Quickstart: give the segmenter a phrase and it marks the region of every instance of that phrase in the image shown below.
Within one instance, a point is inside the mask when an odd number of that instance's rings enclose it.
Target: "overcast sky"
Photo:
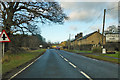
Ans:
[[[59,2],[64,11],[64,13],[66,13],[69,18],[69,20],[66,20],[64,24],[63,25],[53,24],[50,25],[38,23],[39,28],[40,27],[41,34],[45,39],[46,37],[46,41],[57,42],[65,41],[69,38],[69,34],[71,34],[71,39],[75,39],[74,38],[77,33],[83,32],[84,37],[85,35],[98,30],[99,28],[101,32],[102,31],[103,19],[104,9],[106,9],[106,16],[105,29],[110,26],[113,25],[119,26],[118,25],[118,0],[84,0],[84,3],[83,0],[55,0]]]
[[[47,42],[49,40],[52,42],[59,42],[67,40],[69,38],[69,34],[71,34],[71,39],[73,39],[76,34],[82,32],[83,32],[83,35],[85,35],[98,30],[99,28],[101,32],[102,31],[103,19],[104,9],[107,9],[106,14],[106,18],[105,29],[110,26],[112,25],[116,25],[117,27],[118,23],[118,2],[60,2],[61,6],[66,14],[68,15],[69,19],[70,20],[65,21],[64,25],[59,25],[55,24],[49,25],[40,25],[41,27],[41,35],[46,38]]]

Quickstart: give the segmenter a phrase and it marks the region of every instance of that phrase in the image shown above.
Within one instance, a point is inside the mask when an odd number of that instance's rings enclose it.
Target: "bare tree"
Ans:
[[[110,26],[105,30],[105,33],[118,33],[118,28],[114,25]]]
[[[39,27],[35,24],[38,22],[40,22],[44,24],[48,22],[49,23],[51,22],[56,23],[63,24],[65,19],[67,19],[67,16],[64,14],[62,9],[59,3],[55,2],[0,2],[0,24],[2,24],[2,28],[6,30],[8,34],[14,33],[20,31],[18,32],[23,32],[24,35],[24,32],[30,32],[34,34],[36,29]]]

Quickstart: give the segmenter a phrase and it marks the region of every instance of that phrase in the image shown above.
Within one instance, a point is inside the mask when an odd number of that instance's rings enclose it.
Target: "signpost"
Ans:
[[[4,43],[3,44],[2,48],[3,47],[2,51],[3,50],[3,51],[2,54],[3,52],[3,56],[4,58],[4,53],[5,43],[3,42],[11,42],[11,41],[7,34],[5,30],[4,29],[0,35],[0,42]]]

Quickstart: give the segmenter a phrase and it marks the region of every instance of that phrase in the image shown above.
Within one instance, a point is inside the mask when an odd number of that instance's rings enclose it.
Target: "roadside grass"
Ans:
[[[98,54],[101,56],[107,56],[111,57],[120,58],[119,54],[120,56],[120,53],[115,53],[117,54]]]
[[[35,50],[21,53],[17,54],[14,54],[6,53],[3,59],[2,60],[2,74],[3,74],[11,70],[12,70],[17,67],[35,58],[42,54],[44,51],[45,53],[45,49],[40,49],[42,50]]]
[[[117,59],[110,58],[102,56],[93,55],[91,54],[86,54],[88,55],[84,55],[84,56],[97,59],[100,60],[106,61],[114,63],[120,64],[120,61]]]
[[[86,51],[74,50],[65,50],[69,52],[80,53],[92,53],[92,51]]]
[[[92,51],[87,51],[73,50],[64,50],[70,52],[76,53],[80,54],[78,53],[83,53],[81,55],[88,57],[97,59],[111,62],[115,63],[120,64],[120,63],[119,59],[109,58],[110,57],[120,58],[120,52],[116,52],[116,54],[98,54],[98,52],[95,56],[95,52],[93,55]],[[89,53],[91,54],[88,54]],[[106,57],[107,56],[109,57]]]

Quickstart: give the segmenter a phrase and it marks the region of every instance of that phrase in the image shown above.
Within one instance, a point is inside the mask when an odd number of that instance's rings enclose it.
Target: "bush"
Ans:
[[[103,50],[99,47],[94,47],[92,50],[93,53],[101,53],[102,51]]]
[[[37,50],[39,48],[37,47],[32,47],[29,49],[33,50]]]
[[[4,56],[6,57],[2,58],[2,63],[6,62],[10,62],[10,57],[8,56]]]
[[[25,50],[23,48],[19,47],[11,47],[10,49],[11,53],[15,54],[21,52],[25,52]]]

